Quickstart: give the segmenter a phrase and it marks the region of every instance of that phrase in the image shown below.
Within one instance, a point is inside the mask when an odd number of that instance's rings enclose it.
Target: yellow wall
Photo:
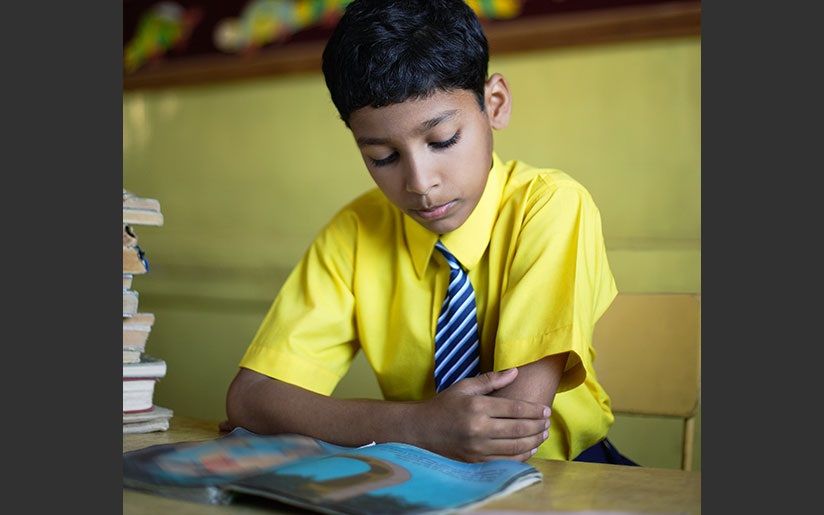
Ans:
[[[123,92],[123,185],[138,195],[160,199],[166,222],[164,226],[135,228],[151,268],[148,275],[135,277],[141,310],[154,312],[157,318],[146,351],[168,361],[168,375],[157,385],[155,401],[182,415],[221,419],[224,415],[224,395],[239,360],[282,281],[320,227],[343,203],[372,185],[349,134],[331,104],[320,73],[290,75],[203,86]],[[534,164],[562,168],[587,186],[600,206],[610,260],[619,290],[627,292],[700,292],[701,73],[700,38],[688,37],[494,56],[489,69],[507,76],[515,99],[510,127],[496,134],[496,149],[503,159],[519,158]],[[646,466],[677,467],[679,427],[669,421],[619,417],[610,436],[618,447]],[[366,361],[360,358],[335,393],[341,396],[380,396]],[[700,470],[700,423],[694,467]]]

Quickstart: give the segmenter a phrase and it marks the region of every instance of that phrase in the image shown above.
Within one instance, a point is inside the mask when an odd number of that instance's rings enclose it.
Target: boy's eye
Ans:
[[[433,142],[429,145],[435,149],[445,149],[450,147],[457,143],[460,138],[460,131],[457,131],[452,137],[447,140],[438,142]]]
[[[441,150],[446,149],[454,145],[459,141],[462,132],[458,131],[448,140],[442,141],[431,142],[427,145],[436,150]],[[369,158],[369,159],[374,167],[380,167],[390,165],[398,159],[398,152],[394,151],[389,156],[379,159]]]
[[[387,157],[380,159],[374,159],[370,158],[374,166],[379,167],[389,165],[397,159],[398,152],[394,152]]]

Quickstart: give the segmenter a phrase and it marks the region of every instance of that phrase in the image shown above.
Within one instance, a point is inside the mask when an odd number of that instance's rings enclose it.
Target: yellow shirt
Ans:
[[[595,353],[590,344],[594,325],[617,293],[605,251],[599,211],[586,188],[560,170],[535,168],[517,160],[503,163],[495,153],[486,187],[477,207],[463,225],[440,239],[465,267],[476,293],[481,352],[480,372],[518,367],[552,354],[571,352],[552,409],[549,436],[535,456],[570,460],[605,436],[613,421],[609,398],[597,381],[591,363]],[[420,400],[434,396],[434,333],[449,277],[449,267],[434,245],[439,238],[399,211],[377,188],[360,196],[338,212],[317,237],[284,284],[239,365],[322,394],[331,394],[360,348],[366,354],[386,400]]]

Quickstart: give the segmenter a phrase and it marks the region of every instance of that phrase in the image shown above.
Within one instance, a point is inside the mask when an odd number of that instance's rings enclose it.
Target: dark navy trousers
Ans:
[[[639,466],[638,464],[621,454],[611,443],[607,437],[584,451],[572,461],[600,463],[614,464],[634,466]]]

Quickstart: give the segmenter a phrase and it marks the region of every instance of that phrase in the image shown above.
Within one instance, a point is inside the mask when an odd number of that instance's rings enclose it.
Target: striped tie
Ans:
[[[438,241],[434,246],[445,256],[450,268],[450,280],[447,292],[437,324],[435,339],[435,373],[436,391],[440,392],[458,380],[477,375],[479,371],[479,345],[475,296],[474,291],[468,277],[455,257]]]

